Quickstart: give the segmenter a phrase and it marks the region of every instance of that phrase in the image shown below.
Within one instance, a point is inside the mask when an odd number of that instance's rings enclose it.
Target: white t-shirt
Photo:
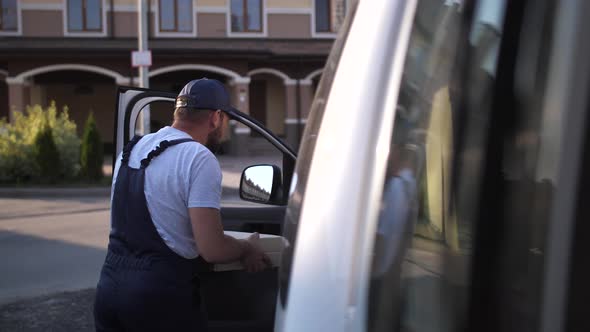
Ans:
[[[168,247],[180,256],[189,259],[196,258],[198,253],[191,226],[188,208],[198,207],[220,209],[222,173],[217,159],[206,147],[197,142],[186,142],[170,147],[158,156],[153,158],[150,164],[146,169],[144,193],[147,201],[147,206],[153,222],[159,234]],[[141,160],[147,157],[148,153],[158,146],[161,141],[187,138],[191,138],[187,133],[171,127],[164,127],[155,133],[146,135],[136,144],[131,153],[128,165],[133,168],[140,168]],[[116,163],[113,176],[113,191],[121,161],[120,155]]]
[[[384,244],[382,248],[383,252],[376,253],[379,260],[374,270],[374,275],[383,275],[394,261],[406,249],[402,247],[404,237],[406,237],[412,228],[414,220],[411,220],[415,202],[415,196],[417,192],[416,181],[412,171],[408,169],[403,169],[399,172],[399,176],[392,177],[386,181],[383,196],[382,208],[380,214],[377,229],[377,234],[381,236]]]

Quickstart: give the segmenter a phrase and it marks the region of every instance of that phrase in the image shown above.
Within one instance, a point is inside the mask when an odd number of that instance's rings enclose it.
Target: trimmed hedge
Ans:
[[[39,175],[41,180],[45,182],[52,183],[56,182],[60,176],[60,156],[53,138],[52,128],[46,123],[36,137],[34,143],[35,160],[39,168]]]
[[[67,180],[77,177],[80,169],[80,141],[76,132],[76,124],[69,119],[68,109],[66,106],[61,112],[57,111],[56,104],[52,101],[49,106],[45,109],[38,105],[26,108],[25,112],[14,112],[14,120],[11,124],[4,119],[0,119],[0,183],[28,183],[53,181],[53,179],[44,179],[44,173],[47,169],[42,170],[39,164],[41,160],[37,158],[39,151],[35,143],[39,135],[48,128],[57,152],[58,166],[51,160],[55,173],[55,179]],[[38,144],[46,145],[48,141],[47,137]]]
[[[102,168],[103,164],[103,143],[97,128],[92,111],[86,122],[83,136],[81,150],[81,163],[82,175],[88,179],[99,181],[103,176],[103,172]]]

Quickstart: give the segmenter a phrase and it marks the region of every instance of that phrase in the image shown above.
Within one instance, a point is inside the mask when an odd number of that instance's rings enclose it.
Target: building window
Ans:
[[[231,0],[231,32],[262,32],[262,0]]]
[[[315,29],[317,33],[336,33],[343,21],[346,13],[346,0],[315,0]]]
[[[71,32],[85,32],[89,31],[91,32],[102,31],[102,5],[101,0],[68,0],[68,30]]]
[[[159,28],[161,32],[193,32],[193,7],[192,0],[161,0],[159,3]]]
[[[17,31],[17,0],[0,0],[0,31]]]

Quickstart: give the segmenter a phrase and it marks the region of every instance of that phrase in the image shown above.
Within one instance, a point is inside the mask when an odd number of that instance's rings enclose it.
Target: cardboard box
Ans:
[[[281,236],[266,234],[260,234],[260,238],[258,244],[271,260],[273,267],[280,267],[282,251],[286,246],[286,240]],[[222,264],[215,264],[213,267],[213,271],[220,272],[224,271],[241,270],[243,269],[242,264],[238,261],[230,263]],[[253,233],[229,231],[225,231],[224,233],[237,239],[246,239]]]

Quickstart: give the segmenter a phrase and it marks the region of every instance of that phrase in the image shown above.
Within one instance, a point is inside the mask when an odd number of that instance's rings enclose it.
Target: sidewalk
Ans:
[[[78,197],[82,196],[87,197],[108,197],[110,194],[110,187],[105,186],[101,187],[81,187],[77,188],[59,187],[26,187],[20,188],[0,187],[0,198],[16,198],[39,197]]]
[[[223,175],[222,185],[223,189],[223,196],[228,197],[237,198],[238,194],[240,180],[242,171],[247,167],[253,165],[270,163],[282,168],[282,160],[280,155],[248,156],[227,156],[223,155],[218,157]],[[96,185],[97,186],[79,187],[51,187],[47,186],[39,187],[0,187],[0,198],[55,197],[109,197],[111,188],[106,185],[102,186]],[[103,166],[103,172],[105,176],[111,176],[112,172],[112,156],[105,156],[105,160]]]

